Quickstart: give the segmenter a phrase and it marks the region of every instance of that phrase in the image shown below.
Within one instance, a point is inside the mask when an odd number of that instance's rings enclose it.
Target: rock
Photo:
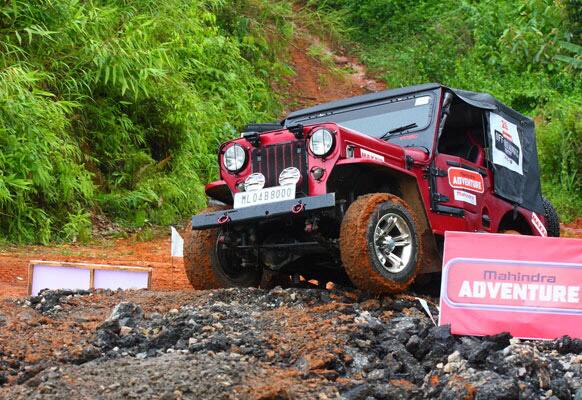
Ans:
[[[370,385],[366,384],[360,384],[341,394],[341,400],[365,400],[366,398],[372,391]]]
[[[481,371],[471,377],[471,385],[475,387],[477,391],[475,396],[475,400],[490,400],[513,399],[519,397],[519,387],[515,379],[508,377],[503,377],[491,371]]]
[[[126,336],[130,334],[133,330],[131,327],[127,326],[121,326],[119,333],[120,336]]]
[[[368,299],[361,303],[360,304],[360,308],[363,310],[369,310],[367,311],[374,310],[380,308],[380,304],[379,300],[375,299]]]
[[[471,383],[461,376],[457,375],[452,375],[444,380],[444,384],[441,392],[439,398],[444,399],[473,399],[475,395],[475,387]]]
[[[376,369],[367,374],[367,378],[370,380],[379,380],[384,378],[386,374],[385,370],[383,369]]]
[[[471,348],[467,358],[470,363],[475,364],[480,364],[484,363],[488,355],[496,348],[496,344],[488,341],[484,341]]]
[[[554,342],[554,346],[553,347],[557,349],[560,354],[566,354],[571,353],[578,354],[582,353],[582,339],[573,339],[568,336],[563,336]]]
[[[382,322],[377,318],[372,316],[369,311],[364,311],[354,318],[354,322],[365,327],[374,331],[378,331],[382,330],[383,326]]]
[[[416,335],[412,335],[408,340],[405,346],[407,351],[412,354],[416,354],[422,341],[420,337]]]
[[[380,384],[373,387],[372,395],[377,399],[404,400],[422,398],[420,389],[415,385],[408,381],[404,380],[392,380],[387,384]]]
[[[443,361],[443,358],[450,353],[455,343],[455,339],[450,332],[450,326],[436,326],[429,329],[428,334],[422,341],[419,346],[417,353],[414,355],[419,359],[426,359],[432,362],[437,363]]]
[[[86,290],[71,290],[67,289],[51,290],[45,289],[40,291],[38,295],[30,297],[27,303],[30,307],[38,310],[44,314],[55,314],[62,310],[62,306],[60,304],[69,300],[73,296],[81,296],[90,294],[90,291]]]
[[[112,348],[116,345],[119,338],[118,333],[119,335],[121,327],[118,320],[106,320],[98,327],[96,333],[94,343],[97,347],[107,350]]]
[[[443,370],[446,374],[447,373],[457,372],[464,369],[467,363],[461,356],[459,352],[455,350],[455,352],[449,355],[447,359],[447,364],[443,366]]]
[[[483,399],[512,398],[582,398],[582,354],[578,353],[578,341],[567,337],[545,342],[514,339],[505,334],[488,337],[453,336],[448,327],[434,327],[429,319],[409,296],[389,296],[377,300],[365,294],[336,289],[330,290],[279,288],[269,291],[260,289],[232,288],[201,292],[192,301],[166,302],[157,306],[158,313],[148,313],[147,318],[135,303],[120,303],[112,310],[111,315],[91,332],[95,318],[88,312],[77,313],[73,307],[87,307],[87,301],[74,301],[77,294],[40,296],[29,304],[17,321],[24,327],[49,328],[62,318],[73,318],[74,327],[92,335],[86,342],[55,350],[53,354],[58,360],[58,369],[52,369],[53,364],[33,365],[15,355],[0,353],[0,381],[8,382],[9,389],[26,391],[25,395],[6,398],[71,398],[71,389],[64,377],[69,375],[77,387],[95,382],[94,391],[96,397],[109,398],[113,394],[126,398],[159,398],[163,395],[187,398],[226,398],[237,387],[241,398],[245,398],[245,382],[265,382],[265,393],[272,398],[360,398],[364,400],[437,398],[446,399],[466,398]],[[59,312],[58,317],[39,320],[38,313],[31,308],[52,304],[49,312]],[[269,381],[272,369],[291,373],[283,382]],[[78,380],[73,364],[85,364],[82,369],[92,378],[86,381]],[[125,383],[108,392],[112,374]],[[124,325],[125,319],[133,326]]]
[[[407,308],[412,308],[416,306],[417,301],[412,301],[408,299],[402,298],[398,298],[393,301],[390,308],[396,311],[402,311]]]
[[[570,399],[572,396],[572,394],[565,379],[561,378],[557,378],[550,382],[550,388],[553,395],[560,399]]]
[[[132,303],[126,302],[121,302],[115,306],[110,315],[106,321],[118,321],[120,326],[135,327],[139,321],[143,319],[143,312],[140,306]]]
[[[484,341],[493,343],[495,344],[494,348],[497,350],[500,350],[510,345],[510,341],[512,338],[510,334],[508,333],[501,333],[496,335],[490,336],[485,336],[483,339]]]

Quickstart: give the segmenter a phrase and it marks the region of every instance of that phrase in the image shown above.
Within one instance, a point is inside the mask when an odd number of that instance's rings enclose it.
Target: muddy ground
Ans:
[[[451,336],[447,327],[436,327],[412,295],[373,298],[345,289],[326,290],[278,287],[269,291],[257,289],[157,292],[153,291],[45,292],[41,296],[17,300],[5,299],[0,305],[0,399],[57,399],[72,398],[105,399],[140,398],[175,399],[418,399],[424,398],[465,399],[569,399],[582,397],[582,341],[565,338],[551,342],[521,342],[506,335],[484,338]],[[428,298],[432,313],[437,314],[433,298]]]

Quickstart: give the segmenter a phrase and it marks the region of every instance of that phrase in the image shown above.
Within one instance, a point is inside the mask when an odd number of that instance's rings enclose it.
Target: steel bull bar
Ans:
[[[335,207],[335,192],[323,195],[306,197],[258,205],[235,209],[228,209],[204,214],[194,215],[192,218],[192,230],[199,230],[218,227],[226,225],[274,218],[285,215],[293,215],[300,214],[311,211]]]

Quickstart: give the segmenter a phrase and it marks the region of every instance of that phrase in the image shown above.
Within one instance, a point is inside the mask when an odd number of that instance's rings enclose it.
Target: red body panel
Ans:
[[[479,156],[479,164],[473,164],[459,157],[437,153],[433,147],[430,157],[419,149],[400,147],[382,140],[353,131],[332,123],[304,126],[304,135],[308,143],[310,133],[316,127],[324,127],[334,132],[335,144],[330,153],[324,157],[316,157],[307,149],[309,171],[317,167],[323,168],[326,172],[320,180],[316,180],[310,173],[301,179],[308,179],[308,195],[313,196],[326,194],[328,180],[334,167],[351,164],[372,164],[415,177],[431,228],[434,234],[444,235],[445,231],[497,232],[503,216],[513,211],[513,205],[495,195],[493,188],[493,172],[485,167],[484,158]],[[219,153],[221,180],[206,185],[206,194],[216,193],[217,187],[226,185],[234,195],[238,190],[236,185],[242,182],[252,172],[249,160],[253,145],[243,138],[239,138],[221,145]],[[440,204],[463,209],[464,217],[452,216],[436,212],[431,209],[431,190],[427,170],[433,161],[435,166],[444,171],[451,171],[451,163],[460,165],[457,169],[467,166],[485,172],[481,183],[482,187],[478,190],[467,190],[451,186],[447,176],[436,178],[436,189],[439,193],[448,197],[449,201]],[[240,172],[232,173],[226,170],[223,163],[223,151],[234,143],[241,145],[247,153],[247,162]],[[259,134],[260,146],[265,146],[297,140],[293,133],[285,129]],[[534,235],[542,235],[532,221],[532,212],[517,206],[517,212],[521,214],[529,224]],[[489,226],[484,226],[483,215],[487,215],[490,221]],[[347,146],[353,147],[353,153],[348,159]],[[411,165],[406,163],[406,156],[413,161]],[[455,194],[455,190],[464,192]],[[542,221],[544,216],[538,216]]]

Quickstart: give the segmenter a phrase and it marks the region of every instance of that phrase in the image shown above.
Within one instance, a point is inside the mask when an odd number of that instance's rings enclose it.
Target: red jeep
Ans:
[[[236,286],[253,286],[301,276],[321,282],[351,282],[359,288],[374,292],[396,292],[405,290],[417,275],[439,271],[444,232],[448,230],[478,232],[503,232],[547,236],[559,236],[558,217],[552,205],[542,197],[541,192],[533,121],[502,104],[490,95],[447,88],[439,84],[425,84],[345,99],[293,112],[279,124],[256,124],[247,126],[240,138],[222,144],[219,149],[220,179],[207,185],[206,192],[213,204],[194,217],[186,236],[184,252],[186,272],[193,286],[200,289]]]

